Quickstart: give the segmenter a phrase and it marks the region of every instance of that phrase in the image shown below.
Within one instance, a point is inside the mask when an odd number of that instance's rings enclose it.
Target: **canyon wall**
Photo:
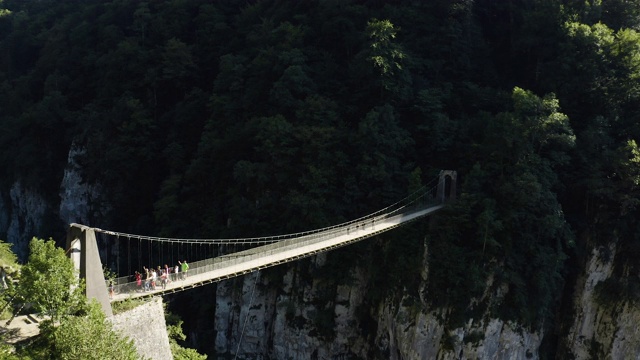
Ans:
[[[373,308],[365,301],[372,290],[371,275],[367,267],[354,265],[350,268],[349,281],[329,289],[325,280],[308,276],[315,269],[322,268],[330,253],[325,253],[296,264],[288,264],[282,277],[276,280],[263,275],[270,270],[217,284],[215,317],[201,320],[211,322],[215,329],[215,351],[220,354],[236,354],[246,357],[325,359],[473,359],[480,358],[503,359],[538,359],[544,333],[528,330],[518,324],[487,316],[470,320],[463,326],[451,329],[446,326],[447,309],[432,309],[426,306],[427,299],[410,299],[405,294],[389,297]],[[634,303],[621,301],[614,306],[603,306],[596,301],[595,287],[610,277],[615,260],[616,245],[592,248],[575,283],[565,285],[573,288],[571,324],[560,324],[569,329],[559,341],[568,358],[584,359],[607,358],[632,358],[640,352],[640,330],[636,325],[640,319],[640,310]],[[107,208],[99,203],[100,185],[85,183],[73,157],[82,150],[74,148],[69,152],[69,162],[61,184],[58,203],[47,202],[46,197],[21,183],[17,182],[0,194],[0,233],[5,236],[21,259],[26,259],[28,242],[34,236],[49,237],[40,233],[44,223],[50,222],[50,214],[54,213],[62,227],[72,222],[86,223],[106,213]],[[422,288],[428,281],[427,250],[425,254],[421,276]],[[349,251],[349,247],[335,251]]]
[[[575,285],[576,289],[572,304],[574,313],[568,335],[562,340],[566,349],[577,359],[637,359],[640,353],[640,329],[638,325],[640,321],[640,308],[634,303],[624,299],[603,305],[597,301],[597,285],[611,278],[615,260],[616,248],[615,242],[608,245],[593,248],[581,276]]]
[[[357,266],[351,268],[349,285],[338,285],[331,298],[327,298],[322,280],[312,279],[310,283],[305,281],[299,266],[291,265],[280,283],[275,286],[256,274],[245,276],[239,287],[236,280],[225,281],[218,285],[214,323],[217,331],[216,350],[219,354],[228,353],[246,357],[263,356],[276,359],[458,359],[537,359],[543,334],[526,330],[517,324],[494,318],[471,320],[462,327],[448,330],[445,324],[446,309],[430,309],[419,301],[405,297],[389,297],[376,308],[365,308],[370,289],[370,275],[366,268]],[[307,264],[311,269],[323,265],[324,259],[332,253],[326,253],[315,257]]]

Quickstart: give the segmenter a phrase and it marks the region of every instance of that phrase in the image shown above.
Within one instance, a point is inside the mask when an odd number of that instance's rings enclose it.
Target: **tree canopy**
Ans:
[[[86,300],[83,293],[83,284],[79,282],[74,266],[62,248],[58,248],[52,239],[46,241],[41,239],[33,238],[29,246],[29,257],[27,263],[22,267],[20,275],[20,283],[18,287],[18,293],[23,300],[34,305],[35,310],[51,317],[53,322],[58,322],[65,316],[71,315],[80,310]]]
[[[379,271],[374,279],[397,289],[405,272],[419,273],[427,234],[429,276],[424,308],[456,304],[460,322],[482,310],[535,327],[552,326],[567,279],[576,278],[577,263],[591,246],[617,242],[615,278],[626,279],[619,293],[632,293],[640,250],[637,221],[640,199],[638,149],[640,138],[640,29],[638,1],[450,1],[446,0],[398,2],[332,0],[296,2],[264,1],[100,1],[70,2],[5,0],[0,3],[0,138],[0,185],[7,190],[16,180],[56,201],[71,146],[82,150],[76,159],[87,183],[100,183],[103,197],[94,200],[89,220],[129,233],[196,238],[257,236],[295,232],[336,224],[384,207],[407,194],[419,173],[423,182],[442,169],[458,170],[461,192],[458,202],[423,228],[412,228],[409,236],[388,234],[380,240],[390,244],[377,255]],[[59,232],[61,227],[53,212],[41,231]],[[403,290],[420,299],[417,282]],[[500,301],[488,303],[483,289],[488,288]],[[399,259],[390,252],[393,248],[410,259]],[[348,247],[336,257],[354,255]]]
[[[72,262],[66,255],[63,249],[56,247],[55,241],[33,238],[30,244],[30,252],[28,262],[22,266],[16,290],[19,302],[30,304],[35,311],[49,317],[39,324],[40,334],[14,349],[0,347],[0,354],[6,353],[11,354],[9,359],[29,359],[33,358],[44,359],[140,359],[130,339],[125,339],[111,329],[111,323],[107,320],[98,303],[94,301],[88,303],[83,291],[83,286],[77,276]]]

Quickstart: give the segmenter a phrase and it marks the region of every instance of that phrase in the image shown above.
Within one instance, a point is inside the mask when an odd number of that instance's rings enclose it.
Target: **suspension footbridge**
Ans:
[[[112,314],[109,303],[135,298],[172,293],[204,285],[242,275],[258,270],[307,257],[351,244],[390,230],[429,215],[441,209],[447,200],[455,198],[456,172],[443,170],[433,183],[422,188],[394,204],[355,220],[333,226],[301,233],[255,238],[231,239],[186,239],[153,237],[115,232],[78,224],[71,224],[68,233],[67,244],[81,277],[85,278],[87,296],[97,298],[107,314]],[[166,261],[172,264],[170,270],[174,268],[173,247],[189,246],[198,248],[211,249],[207,258],[189,263],[188,272],[171,273],[163,283],[159,278],[154,281],[155,286],[145,286],[145,273],[138,281],[130,275],[106,281],[102,272],[102,263],[97,249],[96,235],[125,239],[130,248],[132,239],[140,248],[143,241],[147,243],[150,249],[153,243],[161,254],[164,249],[168,249],[155,261],[162,264]],[[185,259],[184,252],[181,252],[177,259]]]

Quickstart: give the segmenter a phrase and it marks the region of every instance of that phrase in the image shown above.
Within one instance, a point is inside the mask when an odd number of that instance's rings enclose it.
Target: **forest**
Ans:
[[[1,0],[0,13],[0,187],[5,189],[18,180],[56,203],[70,148],[82,149],[77,159],[88,183],[100,184],[102,192],[89,225],[138,234],[193,238],[224,238],[281,234],[329,226],[367,214],[404,197],[415,184],[431,179],[443,168],[459,172],[458,200],[431,220],[331,254],[330,263],[372,261],[378,292],[370,297],[371,304],[400,290],[419,298],[417,281],[424,245],[429,247],[428,307],[453,307],[449,322],[453,327],[486,310],[503,319],[512,319],[531,328],[545,328],[545,351],[553,353],[567,310],[564,301],[589,249],[614,241],[617,245],[615,276],[603,285],[601,301],[611,303],[640,296],[637,259],[640,255],[640,54],[640,0],[475,0],[385,1],[377,0],[241,1],[229,0],[103,1]],[[481,299],[490,277],[492,288],[508,288],[502,300],[469,305],[470,298]],[[38,237],[64,236],[64,228],[53,210]],[[341,282],[339,266],[325,274],[335,285]],[[384,243],[371,260],[358,254]],[[204,343],[198,351],[211,353]]]

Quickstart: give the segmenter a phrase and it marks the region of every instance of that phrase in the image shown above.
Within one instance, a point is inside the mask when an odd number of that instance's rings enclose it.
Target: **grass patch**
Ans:
[[[111,303],[112,311],[114,315],[122,313],[131,310],[148,302],[148,299],[136,298],[138,299],[127,299],[123,301],[115,302]]]

